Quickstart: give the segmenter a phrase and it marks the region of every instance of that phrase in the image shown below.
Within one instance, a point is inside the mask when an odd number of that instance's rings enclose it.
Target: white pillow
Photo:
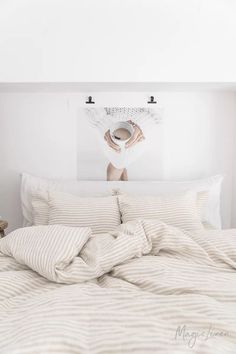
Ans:
[[[124,223],[138,219],[157,219],[162,221],[169,225],[175,226],[185,230],[202,230],[203,228],[197,204],[197,194],[193,192],[189,192],[181,195],[171,196],[160,196],[156,197],[152,196],[138,196],[122,195],[118,196],[119,203],[121,214],[123,224]]]
[[[120,223],[120,215],[117,197],[112,196],[104,197],[79,197],[69,194],[57,192],[49,193],[49,224],[57,224],[74,227],[90,227],[93,233],[105,233],[114,230]]]
[[[202,214],[202,221],[214,228],[221,228],[220,203],[221,187],[223,176],[219,175],[203,179],[198,180],[174,182],[172,181],[130,181],[126,182],[120,181],[83,181],[71,180],[47,179],[35,177],[28,174],[22,174],[21,193],[22,210],[24,218],[24,226],[33,225],[33,212],[32,197],[39,192],[46,193],[49,191],[59,191],[81,196],[99,196],[112,195],[112,189],[119,189],[123,192],[133,195],[149,195],[153,196],[166,195],[174,195],[191,190],[197,192],[208,191],[208,199]]]

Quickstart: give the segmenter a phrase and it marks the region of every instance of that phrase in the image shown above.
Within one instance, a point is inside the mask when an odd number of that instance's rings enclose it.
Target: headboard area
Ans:
[[[45,215],[45,209],[49,209],[49,200],[51,193],[54,194],[60,192],[81,197],[96,197],[115,196],[154,197],[173,197],[190,192],[195,193],[197,200],[200,199],[202,194],[206,194],[206,198],[201,213],[202,222],[214,228],[221,228],[221,215],[220,211],[221,197],[221,188],[223,177],[220,175],[203,179],[197,180],[177,182],[165,181],[132,181],[128,182],[124,181],[87,181],[65,180],[39,178],[28,174],[23,174],[21,185],[21,203],[25,226],[30,226],[34,224],[34,212],[36,208]]]
[[[233,164],[234,158],[235,117],[236,113],[235,96],[232,92],[212,90],[180,90],[158,90],[154,92],[101,92],[82,92],[57,90],[45,91],[41,90],[13,92],[0,92],[0,122],[1,126],[0,153],[0,216],[9,223],[8,232],[22,225],[22,216],[20,196],[21,177],[22,173],[48,179],[59,180],[70,180],[76,185],[77,181],[82,181],[80,195],[107,193],[112,188],[119,188],[128,193],[153,194],[154,188],[159,193],[171,189],[172,181],[178,181],[180,187],[184,181],[203,180],[210,176],[224,175],[222,189],[221,208],[223,227],[236,226],[236,219],[230,217],[236,200],[233,178],[236,169]],[[85,104],[90,94],[95,104]],[[155,104],[149,104],[150,96],[154,96]]]

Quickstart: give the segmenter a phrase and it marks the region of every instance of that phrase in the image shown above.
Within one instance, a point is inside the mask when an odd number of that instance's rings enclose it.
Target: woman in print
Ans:
[[[103,142],[104,152],[109,161],[107,168],[107,181],[128,181],[128,176],[127,167],[133,162],[137,160],[145,151],[145,148],[148,143],[148,133],[152,127],[160,122],[160,118],[153,109],[143,108],[122,108],[92,108],[88,110],[91,125],[98,129]]]

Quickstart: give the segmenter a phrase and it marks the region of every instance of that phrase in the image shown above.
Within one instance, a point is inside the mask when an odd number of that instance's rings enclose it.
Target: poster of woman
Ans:
[[[150,145],[157,136],[153,133],[161,122],[161,118],[160,114],[156,109],[148,108],[142,108],[138,107],[134,108],[120,107],[104,107],[100,108],[86,108],[85,113],[87,117],[87,124],[89,124],[96,136],[96,140],[95,145],[100,146],[107,163],[106,164],[106,180],[111,181],[125,181],[129,180],[129,170],[145,153]]]

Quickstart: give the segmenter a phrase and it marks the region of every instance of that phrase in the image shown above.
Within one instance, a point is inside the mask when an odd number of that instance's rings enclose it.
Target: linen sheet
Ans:
[[[188,353],[211,354],[236,354],[236,230],[222,231],[205,231],[190,233],[164,224],[156,220],[139,220],[122,225],[115,231],[108,234],[92,235],[89,228],[72,228],[58,225],[24,228],[15,231],[0,241],[0,354],[95,353],[148,353],[183,354]]]

